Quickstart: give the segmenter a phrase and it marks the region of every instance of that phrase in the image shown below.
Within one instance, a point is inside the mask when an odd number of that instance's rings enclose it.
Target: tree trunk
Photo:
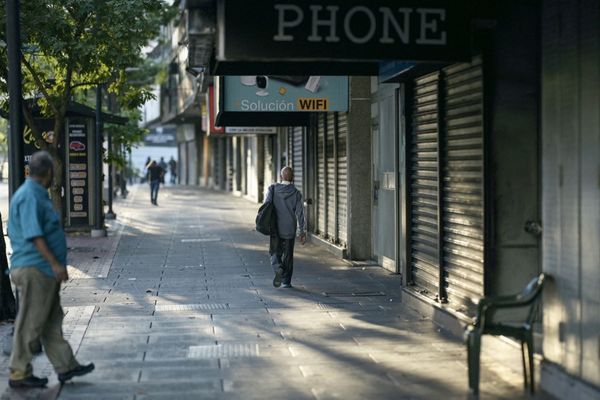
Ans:
[[[6,244],[3,232],[2,221],[2,217],[0,213],[0,231],[1,235],[0,244],[0,315],[0,321],[4,321],[14,319],[16,315],[16,304],[14,295],[12,291],[8,270],[8,261],[6,251]]]
[[[61,154],[61,145],[64,134],[64,126],[65,120],[64,116],[57,115],[55,117],[54,130],[54,138],[53,142],[48,148],[54,160],[54,178],[50,188],[50,195],[55,209],[60,216],[63,222],[65,217],[63,210],[63,205],[62,190],[63,186],[64,166],[63,154]]]

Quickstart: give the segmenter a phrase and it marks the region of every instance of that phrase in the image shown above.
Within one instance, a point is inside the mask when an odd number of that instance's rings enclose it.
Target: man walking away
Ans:
[[[30,162],[30,176],[14,194],[10,207],[8,231],[13,249],[10,272],[12,281],[19,291],[19,308],[16,320],[10,366],[9,386],[15,388],[24,387],[28,388],[45,386],[49,379],[34,377],[31,363],[33,345],[41,340],[47,356],[58,375],[58,379],[62,383],[75,377],[84,375],[94,370],[94,364],[79,365],[68,342],[63,337],[62,330],[63,312],[59,298],[60,284],[68,279],[66,264],[67,250],[65,234],[61,226],[60,218],[54,209],[47,190],[50,186],[53,178],[53,160],[48,152],[42,151],[34,154]]]
[[[164,176],[164,169],[153,160],[149,165],[147,169],[148,169],[148,174],[150,183],[150,187],[151,203],[157,207],[157,198],[162,177]]]
[[[293,170],[289,167],[284,167],[280,172],[281,183],[277,183],[270,186],[265,203],[272,202],[276,212],[278,233],[270,237],[270,243],[269,252],[271,264],[275,273],[272,286],[279,287],[283,284],[283,288],[292,288],[291,280],[293,272],[293,255],[295,239],[297,231],[301,242],[304,246],[306,239],[306,223],[302,195],[293,183]]]

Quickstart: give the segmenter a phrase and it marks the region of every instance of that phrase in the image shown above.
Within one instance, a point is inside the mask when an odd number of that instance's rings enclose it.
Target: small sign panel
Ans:
[[[229,112],[295,112],[336,111],[343,112],[348,111],[348,76],[288,76],[261,75],[257,76],[224,76],[224,111]]]

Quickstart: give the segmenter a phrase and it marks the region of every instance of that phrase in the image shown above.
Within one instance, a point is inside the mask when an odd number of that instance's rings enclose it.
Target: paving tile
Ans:
[[[294,290],[273,289],[267,238],[252,230],[257,205],[225,194],[193,188],[167,186],[160,194],[161,210],[146,208],[147,187],[139,187],[124,201],[117,198],[113,207],[128,224],[110,226],[114,234],[105,240],[79,239],[70,241],[73,268],[72,279],[61,288],[64,306],[90,306],[88,319],[83,326],[73,313],[65,319],[64,331],[77,340],[77,358],[96,362],[96,372],[63,386],[59,399],[126,399],[131,400],[174,399],[289,399],[466,399],[467,380],[464,344],[440,331],[431,321],[401,304],[400,277],[377,267],[355,267],[312,245],[296,247]],[[517,399],[523,396],[518,351],[498,357],[482,354],[482,399]],[[7,369],[8,358],[0,356],[0,364]]]

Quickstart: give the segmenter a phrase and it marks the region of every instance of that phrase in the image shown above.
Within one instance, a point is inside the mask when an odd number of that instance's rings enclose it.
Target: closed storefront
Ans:
[[[225,150],[225,138],[216,138],[212,143],[213,166],[212,164],[214,179],[213,184],[215,188],[220,189],[225,189],[226,185],[226,179]]]
[[[273,183],[277,182],[277,174],[278,174],[276,166],[276,154],[275,152],[277,136],[273,135],[269,135],[264,138],[263,144],[264,158],[264,191]]]
[[[225,164],[226,172],[226,185],[225,190],[230,191],[234,191],[235,168],[234,155],[234,151],[233,138],[228,137],[223,140],[225,140],[225,144],[226,160]]]
[[[470,63],[455,64],[425,76],[415,79],[410,89],[412,102],[409,111],[412,121],[409,137],[408,173],[409,177],[409,257],[410,277],[421,293],[442,302],[448,302],[457,310],[467,312],[471,303],[470,299],[482,296],[484,287],[484,164],[483,77],[481,60],[479,56]]]
[[[305,178],[306,174],[305,167],[305,138],[304,134],[305,130],[303,127],[290,127],[288,130],[288,145],[289,163],[294,171],[294,184],[303,195],[305,194]]]
[[[328,241],[345,248],[347,244],[347,150],[348,125],[346,113],[324,113],[318,115],[316,127],[316,155],[315,159],[317,172],[315,189],[316,197],[316,221],[315,232]]]
[[[197,175],[198,170],[197,165],[198,167],[198,159],[197,155],[198,153],[196,141],[190,141],[186,143],[187,153],[188,171],[187,184],[192,185],[198,185],[198,173]]]

